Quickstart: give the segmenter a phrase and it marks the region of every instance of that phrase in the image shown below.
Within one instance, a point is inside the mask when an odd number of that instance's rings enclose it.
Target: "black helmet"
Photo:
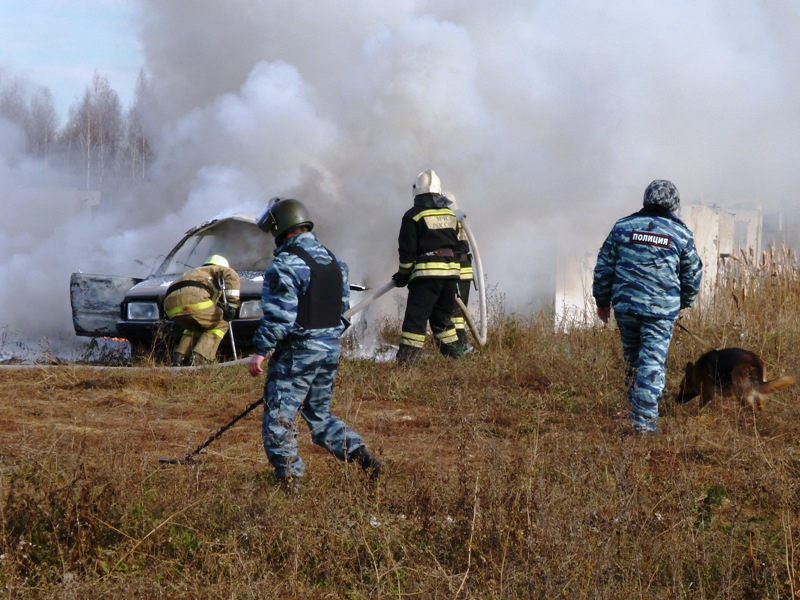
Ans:
[[[270,233],[276,238],[280,238],[289,231],[297,227],[307,226],[309,230],[313,229],[313,224],[307,207],[300,201],[295,199],[274,197],[270,200],[257,216],[257,226],[265,232]]]

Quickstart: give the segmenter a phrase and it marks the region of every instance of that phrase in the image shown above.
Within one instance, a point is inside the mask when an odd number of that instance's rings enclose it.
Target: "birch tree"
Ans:
[[[92,84],[86,91],[81,101],[70,109],[69,119],[63,133],[63,142],[66,149],[69,164],[79,165],[85,172],[86,189],[92,189],[93,185],[101,189],[109,170],[113,173],[123,131],[121,105],[118,95],[111,87],[107,79],[95,72]]]

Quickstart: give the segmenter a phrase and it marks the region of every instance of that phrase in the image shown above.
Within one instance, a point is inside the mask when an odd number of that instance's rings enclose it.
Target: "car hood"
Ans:
[[[126,295],[127,299],[158,298],[163,298],[170,284],[178,278],[181,274],[169,274],[150,277],[133,286]],[[260,298],[263,282],[263,272],[259,271],[244,271],[237,271],[240,278],[240,296],[242,299],[249,298]]]

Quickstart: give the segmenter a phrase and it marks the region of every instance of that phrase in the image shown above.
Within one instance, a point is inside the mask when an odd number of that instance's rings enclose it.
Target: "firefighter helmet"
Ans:
[[[271,199],[258,215],[257,220],[258,227],[264,231],[271,234],[276,238],[280,238],[289,231],[297,227],[307,227],[310,231],[314,226],[309,212],[305,204],[298,200],[289,198],[276,198]]]
[[[658,206],[675,212],[680,207],[680,198],[679,193],[675,185],[671,182],[667,180],[654,180],[649,184],[644,193],[643,206],[647,207],[654,206]]]
[[[216,254],[209,256],[207,260],[203,263],[203,266],[214,265],[229,268],[229,263],[226,258],[220,255]]]
[[[441,194],[442,190],[441,182],[435,171],[429,169],[421,172],[417,177],[412,187],[414,198],[418,195],[426,193]]]

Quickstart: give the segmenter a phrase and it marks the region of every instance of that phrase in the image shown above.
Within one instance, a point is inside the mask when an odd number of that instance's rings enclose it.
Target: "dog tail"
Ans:
[[[795,376],[782,376],[777,378],[760,384],[758,388],[759,393],[764,394],[771,394],[796,383],[797,379]]]

